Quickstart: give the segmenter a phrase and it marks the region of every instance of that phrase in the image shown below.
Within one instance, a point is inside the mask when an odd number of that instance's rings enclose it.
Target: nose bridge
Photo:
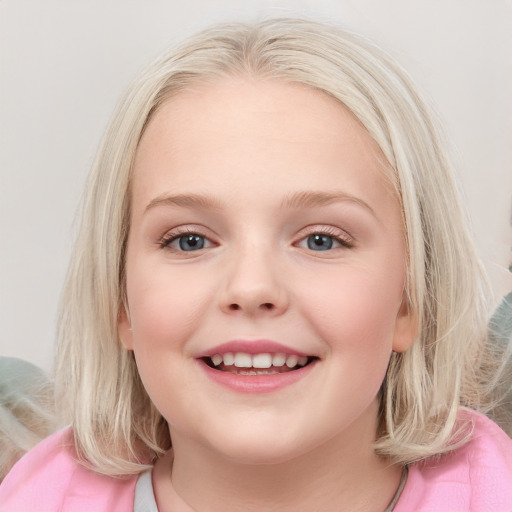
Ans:
[[[285,286],[279,271],[279,258],[277,254],[278,250],[269,243],[258,242],[248,239],[237,247],[230,256],[230,263],[227,271],[225,287],[221,301],[221,307],[229,312],[238,311],[248,314],[254,314],[265,312],[279,313],[286,309],[288,301]]]

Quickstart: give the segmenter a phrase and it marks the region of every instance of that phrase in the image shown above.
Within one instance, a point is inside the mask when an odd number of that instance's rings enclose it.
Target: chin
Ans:
[[[286,438],[281,434],[276,436],[277,430],[271,433],[269,432],[255,432],[251,435],[238,435],[234,432],[230,432],[230,436],[221,443],[216,443],[211,448],[215,450],[220,456],[232,462],[244,465],[274,465],[286,463],[304,454],[308,450],[301,439]]]

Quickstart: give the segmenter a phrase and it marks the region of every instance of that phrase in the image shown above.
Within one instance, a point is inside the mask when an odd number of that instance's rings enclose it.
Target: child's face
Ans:
[[[396,197],[384,178],[377,146],[350,113],[330,97],[307,88],[281,83],[231,79],[170,98],[152,119],[142,139],[136,156],[132,194],[132,212],[126,263],[129,315],[122,315],[119,324],[122,343],[134,352],[143,382],[154,403],[168,421],[176,454],[186,446],[247,463],[269,463],[287,460],[330,443],[358,450],[369,450],[376,430],[377,394],[383,380],[392,349],[400,352],[410,347],[415,327],[403,302],[406,259],[400,210]],[[296,355],[309,357],[306,366],[283,371],[281,352],[292,366]],[[243,369],[230,365],[229,353],[238,353],[236,364],[277,365],[269,369]],[[209,356],[224,356],[223,362],[215,368]],[[243,375],[238,372],[255,372],[259,375]]]

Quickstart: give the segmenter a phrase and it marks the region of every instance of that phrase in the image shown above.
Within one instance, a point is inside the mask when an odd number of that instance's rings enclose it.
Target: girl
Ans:
[[[136,82],[116,114],[91,174],[83,209],[83,220],[64,294],[56,368],[58,396],[66,404],[71,427],[47,439],[13,468],[0,491],[1,510],[216,511],[510,511],[512,507],[512,440],[482,413],[491,411],[499,359],[488,342],[486,288],[464,221],[447,157],[431,115],[403,72],[374,46],[349,33],[307,21],[275,20],[255,25],[229,25],[210,29],[159,60]]]

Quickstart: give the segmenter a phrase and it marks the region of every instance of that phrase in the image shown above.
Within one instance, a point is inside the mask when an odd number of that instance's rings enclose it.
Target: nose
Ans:
[[[244,251],[231,261],[227,270],[224,285],[221,289],[219,304],[222,311],[229,314],[235,314],[251,316],[277,316],[288,310],[289,300],[286,284],[282,274],[277,267],[277,258],[263,250],[259,250],[252,248]]]

